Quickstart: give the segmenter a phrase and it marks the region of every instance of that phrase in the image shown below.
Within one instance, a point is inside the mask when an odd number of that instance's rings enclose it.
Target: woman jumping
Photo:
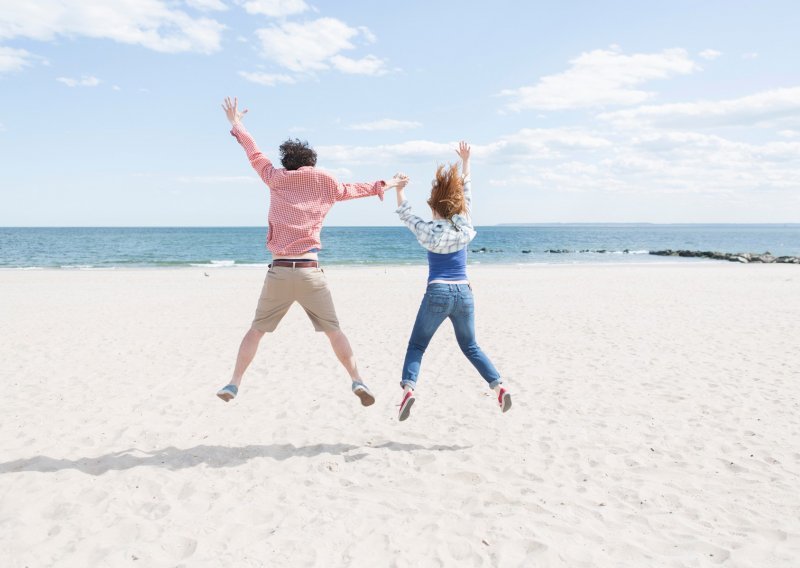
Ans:
[[[406,420],[415,401],[414,393],[423,355],[437,329],[447,317],[452,321],[459,347],[497,395],[498,404],[504,413],[511,408],[511,397],[493,364],[476,343],[474,321],[474,299],[466,271],[467,246],[476,234],[471,218],[471,187],[469,162],[470,148],[463,140],[456,151],[461,159],[463,178],[457,165],[439,166],[433,184],[430,198],[427,202],[431,209],[433,221],[426,221],[412,214],[402,188],[397,190],[398,212],[401,219],[415,235],[418,241],[428,252],[429,275],[427,288],[415,321],[404,362],[401,382],[404,392],[399,412],[399,421]]]

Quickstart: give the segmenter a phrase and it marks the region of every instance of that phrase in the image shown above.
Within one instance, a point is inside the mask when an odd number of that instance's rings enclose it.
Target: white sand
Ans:
[[[295,306],[274,335],[267,336],[236,400],[226,405],[213,395],[228,379],[240,338],[248,326],[264,274],[258,269],[203,269],[110,271],[0,271],[0,567],[185,566],[189,567],[312,566],[486,566],[645,567],[678,566],[797,567],[800,560],[800,269],[784,265],[744,266],[720,263],[679,265],[472,267],[480,343],[514,390],[514,408],[503,416],[481,379],[458,350],[449,323],[436,336],[423,363],[417,402],[409,422],[397,422],[400,365],[424,284],[424,268],[327,268],[340,316],[378,403],[362,409],[322,334],[315,334],[300,307]]]

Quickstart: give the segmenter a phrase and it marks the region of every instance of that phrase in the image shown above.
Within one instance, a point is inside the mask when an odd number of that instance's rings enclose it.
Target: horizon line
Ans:
[[[520,227],[565,226],[683,226],[716,225],[721,226],[764,225],[775,226],[800,225],[800,221],[796,222],[541,222],[499,223],[474,226],[479,227]],[[151,228],[155,229],[196,228],[267,228],[267,225],[0,225],[0,229],[77,229],[81,228],[92,229],[138,229]],[[394,225],[326,225],[321,228],[404,228],[403,225],[392,224]]]

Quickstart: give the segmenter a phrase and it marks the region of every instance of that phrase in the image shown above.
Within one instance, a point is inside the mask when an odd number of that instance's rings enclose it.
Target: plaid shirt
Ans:
[[[382,200],[386,183],[383,179],[372,183],[341,183],[331,174],[313,167],[304,166],[296,170],[276,169],[270,160],[260,152],[253,139],[241,123],[236,123],[230,132],[243,147],[252,166],[270,188],[269,226],[267,236],[267,247],[274,256],[290,256],[322,248],[320,236],[324,218],[335,202],[376,195]]]
[[[429,251],[441,254],[456,252],[465,247],[477,234],[472,224],[471,215],[471,181],[468,175],[464,180],[463,188],[467,211],[464,215],[456,215],[447,221],[442,219],[430,221],[426,221],[415,215],[411,214],[411,207],[406,199],[396,211],[402,220],[415,235],[419,243]]]

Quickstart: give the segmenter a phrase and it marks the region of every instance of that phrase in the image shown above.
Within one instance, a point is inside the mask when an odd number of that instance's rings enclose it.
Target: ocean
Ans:
[[[750,252],[800,256],[800,224],[694,225],[561,224],[549,225],[478,227],[478,235],[470,245],[469,262],[474,264],[710,262],[703,260],[648,255],[648,251],[668,249],[709,250],[724,252]],[[259,266],[269,262],[269,254],[264,246],[266,227],[209,227],[149,228],[0,228],[0,268],[23,269],[51,268],[66,269],[91,269],[137,267],[194,267],[217,268]],[[396,264],[425,264],[425,252],[405,227],[326,227],[322,231],[323,250],[319,256],[325,264],[375,265]]]

